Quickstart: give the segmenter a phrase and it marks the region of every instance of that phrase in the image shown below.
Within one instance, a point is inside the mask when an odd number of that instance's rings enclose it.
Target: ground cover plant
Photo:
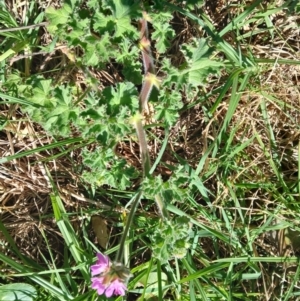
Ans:
[[[300,179],[299,172],[300,54],[299,1],[214,1],[54,0],[24,1],[0,1],[0,104],[1,108],[0,207],[0,300],[299,300],[300,209],[299,205]]]

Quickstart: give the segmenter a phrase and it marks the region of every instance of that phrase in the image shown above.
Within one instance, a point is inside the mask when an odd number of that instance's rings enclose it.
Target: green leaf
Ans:
[[[137,1],[131,0],[105,0],[106,6],[108,8],[111,10],[113,15],[115,19],[121,19],[127,17],[141,17],[141,15],[139,3],[134,3]]]
[[[53,89],[52,84],[52,80],[50,79],[46,80],[41,77],[34,77],[30,79],[27,81],[28,87],[32,86],[32,90],[27,90],[27,92],[25,92],[25,96],[33,102],[42,106],[52,106],[53,102],[53,100],[49,95],[52,89]]]
[[[31,301],[35,300],[36,297],[37,299],[37,292],[35,288],[31,285],[24,283],[12,283],[14,284],[9,284],[0,286],[0,300],[11,301]]]
[[[136,178],[138,174],[134,168],[127,165],[127,163],[124,159],[120,159],[116,156],[111,148],[107,149],[103,149],[99,147],[91,153],[89,150],[85,149],[82,154],[83,158],[83,163],[88,167],[90,171],[85,171],[83,175],[84,180],[92,185],[97,186],[109,185],[111,187],[116,188],[120,190],[124,190],[130,186],[131,186],[131,181]]]
[[[190,240],[192,233],[189,223],[191,221],[186,217],[182,216],[174,219],[166,221],[160,225],[154,230],[154,234],[150,238],[152,242],[152,248],[153,254],[161,263],[165,263],[169,260],[176,258],[183,258],[190,246]]]
[[[50,7],[46,9],[46,16],[49,21],[51,26],[55,26],[61,24],[66,24],[68,20],[71,13],[72,13],[72,9],[69,5],[65,3],[60,9],[55,9],[54,7]]]
[[[99,41],[95,44],[97,52],[97,54],[100,58],[100,61],[103,62],[108,62],[110,57],[114,57],[118,55],[115,54],[115,49],[111,46],[110,37],[108,33],[107,32],[103,35],[102,36],[100,41]]]
[[[53,88],[52,80],[44,80],[39,77],[27,80],[29,85],[29,83],[33,86],[32,90],[25,91],[26,98],[31,101],[39,104],[42,108],[36,108],[29,105],[24,108],[34,121],[41,123],[48,132],[56,134],[58,133],[63,136],[67,136],[70,131],[71,122],[76,123],[79,115],[79,107],[73,108],[73,98],[70,87],[61,86]]]
[[[168,279],[167,275],[166,274],[162,272],[160,278],[162,279],[158,279],[158,273],[156,272],[152,272],[148,274],[146,274],[140,278],[138,284],[137,282],[136,287],[143,286],[141,287],[147,288],[147,290],[145,296],[143,296],[144,299],[139,298],[138,301],[146,300],[150,300],[153,296],[157,296],[158,294],[158,282],[159,280],[163,283],[162,284],[163,287],[167,285]],[[168,290],[165,290],[164,294],[166,294]]]
[[[128,82],[123,82],[117,84],[115,88],[111,86],[104,89],[102,93],[102,97],[101,98],[100,103],[107,104],[107,114],[115,116],[119,113],[122,106],[127,107],[131,112],[135,112],[138,108],[138,94],[136,88],[132,83]]]
[[[71,32],[69,32],[67,36],[66,35],[67,40],[71,42],[70,44],[72,45],[75,44],[74,46],[78,46],[73,42],[76,41],[78,39],[83,37],[89,33],[89,26],[90,20],[86,18],[87,19],[79,20],[72,20],[69,25],[72,29]]]
[[[118,37],[122,37],[125,32],[127,36],[136,37],[137,37],[137,29],[131,25],[131,21],[130,17],[123,17],[119,19],[116,19],[115,22],[115,36]]]
[[[100,63],[102,62],[103,63],[108,62],[110,57],[112,56],[116,56],[115,51],[116,50],[111,47],[110,37],[107,31],[106,33],[102,35],[101,39],[96,38],[90,35],[85,38],[86,45],[85,46],[85,54],[82,61],[84,65],[89,66],[95,66]]]
[[[71,93],[70,88],[66,88],[63,86],[59,86],[61,87],[56,87],[53,91],[53,95],[56,101],[56,105],[53,109],[48,111],[45,115],[45,129],[50,131],[59,132],[62,136],[66,136],[70,133],[70,128],[71,120],[76,121],[77,117],[75,117],[79,115],[79,108],[73,108],[72,101],[72,97]],[[72,114],[72,120],[70,117]]]
[[[143,78],[141,72],[141,64],[138,60],[134,62],[132,61],[125,61],[124,64],[122,72],[124,76],[127,81],[131,82],[136,85],[140,85],[142,84],[142,80]]]
[[[136,85],[140,85],[142,82],[142,74],[141,72],[142,66],[141,62],[139,58],[140,50],[137,46],[131,44],[133,43],[128,39],[123,39],[123,41],[119,46],[119,53],[116,58],[117,62],[123,64],[123,68],[122,72],[126,80],[135,84]]]
[[[94,17],[94,21],[93,28],[95,31],[101,33],[99,34],[103,34],[106,32],[110,32],[111,34],[114,29],[114,27],[113,18],[110,16],[106,16],[102,13],[100,12],[96,12]]]
[[[170,90],[163,89],[159,95],[158,104],[155,108],[156,109],[156,113],[155,118],[158,120],[163,120],[170,126],[174,124],[177,120],[179,115],[178,113],[179,109],[183,106],[181,99],[181,95],[178,91],[174,90],[168,91]]]
[[[99,58],[95,50],[95,46],[91,44],[87,44],[85,50],[85,55],[82,62],[83,62],[84,65],[89,66],[96,66],[99,62]]]
[[[91,8],[97,9],[101,3],[100,2],[99,0],[89,0],[87,1],[87,5],[90,9]]]
[[[173,67],[167,59],[163,63],[163,70],[166,72],[167,76],[164,81],[164,85],[170,85],[173,83],[181,89],[186,87],[188,91],[199,86],[204,86],[207,81],[208,76],[217,72],[218,75],[223,65],[220,61],[209,59],[212,53],[212,49],[208,45],[206,39],[201,39],[199,40],[194,40],[194,43],[188,45],[186,44],[182,46],[181,51],[183,52],[186,62],[178,69]]]
[[[170,28],[169,24],[165,23],[166,24],[161,24],[160,26],[154,25],[155,30],[152,35],[152,37],[155,41],[156,39],[156,48],[159,53],[164,53],[170,46],[170,41],[175,35],[175,34],[174,30]]]
[[[107,0],[103,3],[106,3],[105,7],[109,9],[112,13],[112,18],[110,18],[102,16],[102,22],[98,16],[98,21],[105,23],[105,18],[106,18],[106,27],[111,26],[112,25],[107,22],[112,21],[113,26],[114,30],[114,36],[118,38],[119,37],[126,36],[132,38],[138,38],[138,32],[135,27],[131,25],[131,19],[135,17],[141,17],[141,10],[138,4],[131,0]],[[99,23],[96,25],[99,26]]]
[[[171,13],[165,12],[166,13],[161,12],[163,13],[152,15],[151,14],[152,23],[155,30],[152,34],[152,39],[157,41],[156,42],[156,48],[159,53],[164,53],[170,46],[170,40],[175,37],[175,32],[171,27],[169,22],[173,17]]]
[[[58,86],[60,87],[56,87],[53,92],[54,97],[57,99],[58,104],[62,105],[71,106],[72,104],[72,98],[70,86],[67,87],[67,88],[64,86]]]

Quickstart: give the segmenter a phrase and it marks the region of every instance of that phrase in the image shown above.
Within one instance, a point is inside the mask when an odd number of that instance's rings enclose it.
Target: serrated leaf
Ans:
[[[112,31],[114,28],[111,16],[105,16],[103,13],[97,12],[94,17],[94,21],[93,28],[95,31],[101,33],[99,34],[103,34],[106,32],[112,32]]]
[[[206,81],[206,79],[210,74],[219,72],[220,68],[224,65],[222,63],[216,60],[211,60],[210,56],[212,52],[211,48],[208,45],[206,39],[201,39],[195,42],[196,45],[184,45],[181,49],[185,56],[185,58],[188,64],[188,68],[183,69],[181,72],[181,77],[187,77],[187,82],[194,86],[199,85],[203,85]]]
[[[106,33],[101,37],[101,40],[96,43],[96,47],[98,56],[100,57],[100,61],[102,62],[106,62],[110,60],[108,59],[113,56],[116,56],[114,52],[114,49],[112,49],[109,35],[110,34]]]
[[[197,45],[190,44],[192,45],[187,44],[182,47],[181,51],[184,52],[184,49],[189,49],[189,54],[187,54],[186,52],[185,57],[187,61],[191,58],[191,62],[196,62],[202,58],[208,58],[211,53],[212,52],[205,39],[201,39],[198,41],[199,43],[198,47]],[[196,43],[198,42],[196,41],[195,41]],[[190,55],[191,53],[191,57]]]
[[[193,86],[204,85],[208,76],[216,72],[217,73],[222,65],[222,64],[216,61],[214,61],[206,59],[200,59],[194,62],[193,62],[191,67],[187,70],[183,70],[181,73],[181,77],[186,77],[187,81],[187,83],[191,84]]]
[[[116,87],[108,87],[103,90],[101,101],[102,105],[107,103],[107,114],[114,116],[121,111],[121,107],[126,107],[133,112],[137,111],[138,105],[138,99],[136,87],[132,83],[128,82],[122,83],[117,83]],[[109,100],[109,103],[106,102]]]
[[[160,94],[159,95],[158,105],[156,107],[156,113],[155,118],[158,120],[163,120],[170,126],[174,124],[177,120],[179,115],[178,111],[182,106],[181,95],[178,91],[172,90],[170,91],[166,90],[162,90]]]
[[[127,81],[131,82],[136,85],[140,85],[142,84],[142,80],[143,78],[141,72],[141,63],[138,61],[133,62],[129,61],[125,61],[124,64],[122,72],[124,76]]]
[[[135,84],[136,85],[140,85],[142,82],[142,72],[141,74],[142,65],[139,59],[139,54],[140,52],[137,46],[132,45],[132,42],[127,39],[124,39],[120,46],[120,53],[116,58],[117,62],[123,64],[123,68],[122,72],[126,80]]]
[[[132,0],[107,0],[103,3],[105,3],[105,7],[109,9],[112,13],[112,18],[105,17],[106,19],[113,22],[114,32],[114,36],[117,37],[128,36],[132,38],[138,38],[138,32],[135,27],[131,25],[131,20],[133,17],[137,17],[142,15],[140,11],[140,6]],[[106,27],[108,27],[108,20],[107,22]],[[104,22],[104,20],[100,20],[100,22]]]
[[[32,86],[34,87],[34,92],[38,93],[42,93],[44,95],[48,95],[51,90],[51,88],[52,80],[50,79],[46,80],[39,77],[34,79],[33,80]]]
[[[50,118],[56,116],[60,116],[69,110],[68,106],[64,105],[61,105],[57,107],[48,114],[47,117]]]
[[[170,47],[170,43],[171,39],[175,37],[175,32],[172,28],[170,24],[170,22],[173,17],[172,13],[166,12],[161,12],[158,14],[151,14],[150,16],[152,21],[150,22],[152,23],[155,30],[152,34],[152,39],[157,41],[156,42],[156,48],[159,53],[163,53]]]
[[[80,116],[85,117],[89,117],[93,119],[100,119],[101,115],[98,112],[98,111],[93,108],[89,108],[80,114],[82,115]]]
[[[35,86],[32,91],[35,95],[30,96],[29,92],[27,98],[31,100],[39,101],[39,103],[43,102],[43,109],[38,109],[27,106],[26,110],[31,116],[34,120],[41,123],[47,131],[57,134],[58,132],[61,136],[65,136],[69,135],[71,122],[76,123],[79,113],[79,107],[72,108],[72,100],[71,89],[63,86],[57,87],[53,90],[52,80],[42,80],[38,78],[31,83]]]
[[[137,29],[131,25],[131,21],[130,17],[123,17],[119,19],[116,19],[115,24],[115,36],[117,37],[121,37],[125,33],[129,36],[133,37],[133,36],[137,37]]]
[[[219,72],[223,66],[223,63],[219,62],[220,61],[210,59],[210,57],[212,50],[208,45],[206,39],[199,39],[201,40],[196,40],[191,44],[182,46],[182,51],[185,57],[186,61],[179,69],[173,67],[167,59],[163,63],[163,68],[167,75],[164,82],[164,86],[169,86],[173,83],[180,88],[182,88],[185,86],[188,91],[192,88],[196,88],[198,86],[202,86],[206,84],[208,76]]]
[[[111,187],[116,188],[120,190],[124,190],[131,185],[132,179],[136,178],[137,174],[134,168],[130,166],[127,166],[126,160],[117,158],[114,153],[113,148],[103,149],[99,148],[93,151],[95,152],[84,151],[82,155],[84,164],[88,166],[92,171],[90,172],[85,172],[83,176],[90,184],[98,186],[107,185]]]
[[[65,105],[63,104],[70,105],[72,104],[72,98],[70,89],[63,87],[65,86],[59,86],[61,87],[56,87],[54,90],[54,96],[57,100],[58,104]]]
[[[155,30],[152,34],[152,39],[156,40],[156,48],[159,53],[163,53],[169,48],[171,44],[170,43],[171,39],[175,36],[175,33],[168,23],[160,24],[158,25],[154,23],[153,26],[155,29]]]
[[[80,38],[87,34],[88,32],[90,20],[89,19],[86,19],[82,20],[74,20],[69,24],[72,29],[68,34],[66,37],[69,40],[67,41],[71,41],[71,45],[75,44],[74,41],[75,40]]]
[[[64,24],[67,23],[69,17],[72,12],[72,9],[69,5],[65,3],[60,9],[56,9],[53,7],[51,7],[47,8],[45,13],[47,18],[49,21],[51,26],[55,26],[60,24]]]
[[[108,61],[110,56],[114,56],[114,50],[110,47],[111,45],[109,34],[106,32],[100,39],[94,38],[96,37],[90,36],[86,37],[85,42],[86,40],[87,44],[85,47],[85,54],[82,61],[84,65],[91,66],[95,66],[101,62],[104,63]]]
[[[25,92],[26,97],[35,103],[37,103],[43,106],[51,106],[51,105],[53,101],[49,95],[52,89],[51,84],[52,86],[52,81],[51,79],[47,80],[45,80],[39,77],[35,77],[31,83],[30,83],[33,88],[32,91]]]
[[[85,55],[83,59],[83,64],[89,66],[96,66],[99,62],[99,58],[95,51],[95,46],[90,44],[88,44],[85,49]]]
[[[91,8],[97,9],[100,4],[100,1],[98,0],[89,0],[87,1],[87,5],[90,9]]]
[[[138,3],[135,2],[137,1],[131,0],[105,0],[106,6],[109,7],[112,12],[113,16],[117,19],[121,19],[125,17],[136,17],[141,16],[140,7]]]

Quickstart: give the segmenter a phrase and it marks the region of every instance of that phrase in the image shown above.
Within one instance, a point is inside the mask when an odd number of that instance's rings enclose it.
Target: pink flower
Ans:
[[[96,264],[91,266],[91,272],[92,276],[104,273],[105,271],[109,270],[110,266],[110,261],[108,257],[109,256],[104,255],[100,253],[97,253],[97,257],[98,259],[96,263]]]
[[[103,277],[95,277],[90,280],[92,280],[92,284],[91,287],[96,290],[99,295],[101,295],[105,292],[106,288],[106,287],[103,283]]]
[[[126,286],[128,279],[130,276],[130,272],[126,267],[119,263],[113,263],[109,260],[108,256],[98,253],[97,254],[97,260],[96,264],[91,266],[91,272],[92,276],[97,276],[92,278],[92,283],[91,287],[96,290],[99,295],[105,294],[105,296],[109,298],[113,295],[119,295],[124,296],[127,288]]]
[[[124,296],[125,294],[126,289],[127,289],[124,283],[119,280],[120,279],[115,279],[115,280],[111,282],[111,283],[107,288],[105,292],[106,297],[110,297],[114,294],[115,295],[119,295]]]

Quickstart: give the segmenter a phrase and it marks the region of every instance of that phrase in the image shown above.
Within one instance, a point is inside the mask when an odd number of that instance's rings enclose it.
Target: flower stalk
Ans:
[[[134,216],[138,205],[142,196],[142,191],[140,190],[136,196],[134,201],[131,207],[131,209],[128,216],[125,228],[122,234],[121,239],[115,260],[117,262],[122,262],[123,260],[123,255],[124,255],[123,251],[125,247],[126,238],[127,238],[133,219]]]
[[[142,196],[142,189],[140,189],[136,195],[130,210],[115,259],[115,262],[111,262],[107,256],[100,253],[97,254],[97,262],[91,266],[92,282],[92,288],[96,290],[99,295],[105,294],[108,299],[113,295],[117,295],[124,296],[126,292],[128,279],[131,275],[129,269],[122,264],[126,240],[138,205]],[[140,106],[139,111],[141,111],[132,118],[132,122],[135,127],[140,146],[141,162],[142,160],[143,177],[145,178],[150,176],[151,163],[145,131],[143,125],[141,116],[147,109],[147,104],[153,87],[159,88],[159,81],[155,74],[155,69],[153,57],[152,57],[150,41],[148,37],[148,27],[147,23],[150,19],[147,13],[143,12],[143,18],[139,21],[140,37],[140,47],[142,54],[145,73],[144,80],[139,98]],[[168,214],[166,208],[160,195],[156,195],[155,200],[163,218],[167,218]]]
[[[140,112],[142,113],[147,110],[147,103],[151,92],[154,86],[159,89],[159,82],[154,74],[156,73],[154,61],[151,50],[151,43],[149,39],[148,24],[151,20],[148,14],[144,10],[143,14],[143,18],[139,20],[140,40],[139,45],[141,50],[145,75],[143,84],[139,99],[140,101]]]
[[[139,21],[140,35],[140,46],[142,54],[145,74],[144,76],[144,80],[141,91],[139,96],[140,108],[140,114],[147,110],[147,104],[153,87],[159,89],[160,83],[158,79],[155,74],[155,67],[154,62],[151,51],[151,44],[148,35],[148,21],[152,21],[149,16],[146,12],[143,12],[143,18]],[[151,163],[148,148],[145,131],[142,122],[140,115],[136,115],[133,119],[133,123],[135,127],[137,134],[140,146],[141,159],[143,168],[143,173],[144,177],[150,176]],[[160,195],[155,195],[154,199],[156,203],[163,218],[168,218],[168,214],[164,203]]]
[[[149,154],[147,142],[144,128],[142,123],[140,114],[137,114],[137,115],[133,117],[133,124],[136,130],[137,135],[139,142],[140,148],[140,152],[143,170],[143,176],[148,178],[151,167],[150,155]]]

